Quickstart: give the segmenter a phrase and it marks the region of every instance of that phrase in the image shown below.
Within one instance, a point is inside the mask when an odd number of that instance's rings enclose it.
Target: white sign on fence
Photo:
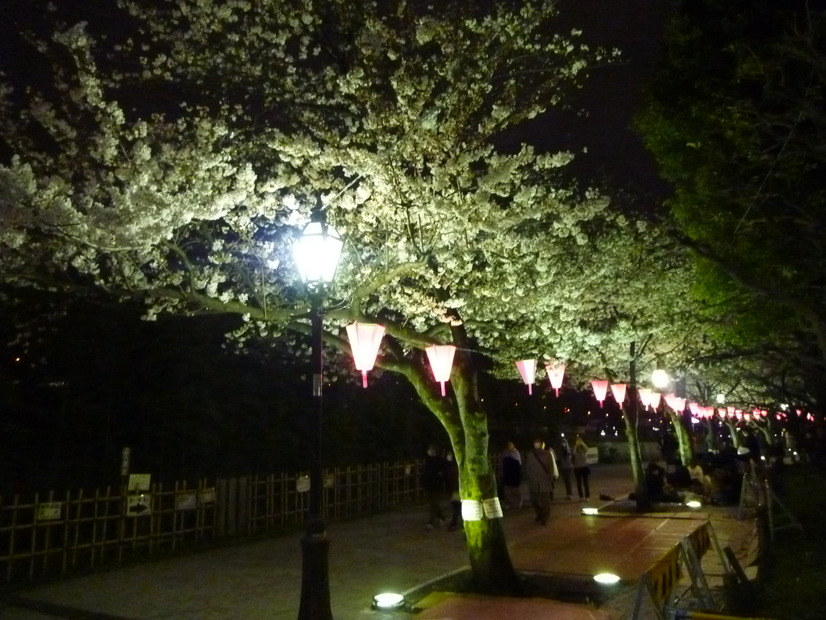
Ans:
[[[306,476],[301,476],[296,479],[296,491],[299,493],[304,493],[310,491],[310,480],[309,476],[305,475]]]
[[[58,520],[61,518],[62,508],[62,502],[47,502],[38,504],[37,521]]]
[[[187,491],[185,492],[180,492],[176,495],[175,502],[176,510],[194,510],[197,506],[197,495],[195,491]]]
[[[599,459],[598,447],[589,447],[586,456],[586,460],[589,465],[598,463]]]
[[[140,493],[142,494],[131,495],[127,496],[127,516],[147,516],[151,514],[151,495]]]

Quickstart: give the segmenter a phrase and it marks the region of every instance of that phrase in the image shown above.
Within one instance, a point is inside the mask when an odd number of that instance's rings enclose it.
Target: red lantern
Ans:
[[[564,373],[566,368],[566,364],[558,364],[554,365],[548,363],[545,367],[551,385],[557,397],[563,381]]]
[[[445,382],[449,380],[452,368],[452,365],[456,347],[452,345],[434,345],[426,348],[426,352],[431,366],[434,377],[441,385],[441,394],[445,397]]]
[[[627,387],[627,384],[621,383],[617,384],[610,384],[611,391],[616,402],[621,407],[625,399]]]
[[[536,359],[529,359],[517,361],[515,363],[523,381],[528,387],[529,394],[532,394],[532,385],[535,381],[536,365]]]
[[[346,327],[348,337],[356,369],[362,372],[363,382],[363,387],[367,388],[367,372],[373,368],[385,329],[382,325],[362,323],[356,322]]]
[[[607,393],[608,385],[608,380],[592,380],[591,383],[594,394],[600,405],[602,407]]]

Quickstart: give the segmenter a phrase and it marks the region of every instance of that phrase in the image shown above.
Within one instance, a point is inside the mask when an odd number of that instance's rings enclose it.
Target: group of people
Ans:
[[[512,441],[508,442],[498,461],[498,480],[505,509],[520,508],[523,504],[522,490],[523,482],[527,484],[530,502],[536,514],[535,522],[546,525],[550,512],[550,502],[553,498],[556,481],[561,477],[568,500],[572,499],[572,485],[575,480],[578,497],[582,500],[590,498],[588,452],[588,447],[578,435],[572,449],[564,435],[560,441],[556,451],[545,443],[542,438],[536,438],[531,449],[521,453]],[[427,497],[429,512],[426,529],[437,529],[447,523],[447,529],[454,530],[462,526],[458,467],[451,453],[443,454],[434,444],[428,448],[422,471],[421,485]],[[441,506],[446,494],[450,499],[450,521]]]
[[[577,492],[580,499],[590,498],[589,478],[590,470],[587,460],[588,447],[579,435],[572,450],[567,440],[563,435],[558,446],[558,453],[540,438],[534,440],[532,449],[521,455],[513,442],[509,442],[500,456],[499,469],[499,477],[507,510],[522,507],[522,485],[523,479],[527,484],[531,504],[536,514],[535,521],[545,526],[548,519],[556,481],[561,477],[565,488],[567,499],[572,498],[572,474],[576,481]]]

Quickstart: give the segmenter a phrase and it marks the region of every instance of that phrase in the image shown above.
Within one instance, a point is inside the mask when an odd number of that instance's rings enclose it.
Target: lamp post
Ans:
[[[309,291],[311,302],[311,319],[312,393],[314,405],[314,413],[312,427],[314,438],[314,449],[310,480],[310,500],[304,535],[301,540],[302,552],[302,575],[299,620],[332,620],[330,601],[328,567],[329,543],[322,509],[323,489],[322,463],[323,447],[323,409],[322,405],[323,367],[322,336],[323,310],[322,305],[328,284],[333,280],[342,246],[342,241],[335,229],[327,224],[324,212],[318,208],[312,211],[311,220],[304,229],[294,248],[294,256],[299,272]]]

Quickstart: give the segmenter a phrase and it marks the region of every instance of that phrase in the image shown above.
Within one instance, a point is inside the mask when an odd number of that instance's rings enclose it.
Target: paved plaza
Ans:
[[[676,542],[709,520],[722,546],[730,546],[747,567],[754,552],[753,522],[738,519],[736,506],[635,515],[622,511],[623,503],[593,498],[589,503],[559,498],[558,491],[547,527],[535,524],[530,507],[506,513],[504,522],[513,564],[521,572],[584,580],[603,569],[620,575],[623,587],[598,606],[587,602],[432,594],[415,614],[383,612],[371,609],[372,595],[384,591],[411,593],[467,567],[467,554],[462,531],[426,530],[427,506],[419,506],[330,524],[330,585],[333,614],[337,620],[388,619],[456,620],[513,617],[522,620],[547,617],[592,620],[628,618],[640,576]],[[217,547],[186,555],[91,573],[19,590],[0,603],[0,618],[11,620],[44,620],[50,618],[96,619],[213,620],[293,620],[297,617],[301,576],[300,544],[298,534]],[[593,466],[592,494],[624,499],[632,488],[630,468],[627,464]],[[615,516],[582,516],[582,506],[599,506]]]

